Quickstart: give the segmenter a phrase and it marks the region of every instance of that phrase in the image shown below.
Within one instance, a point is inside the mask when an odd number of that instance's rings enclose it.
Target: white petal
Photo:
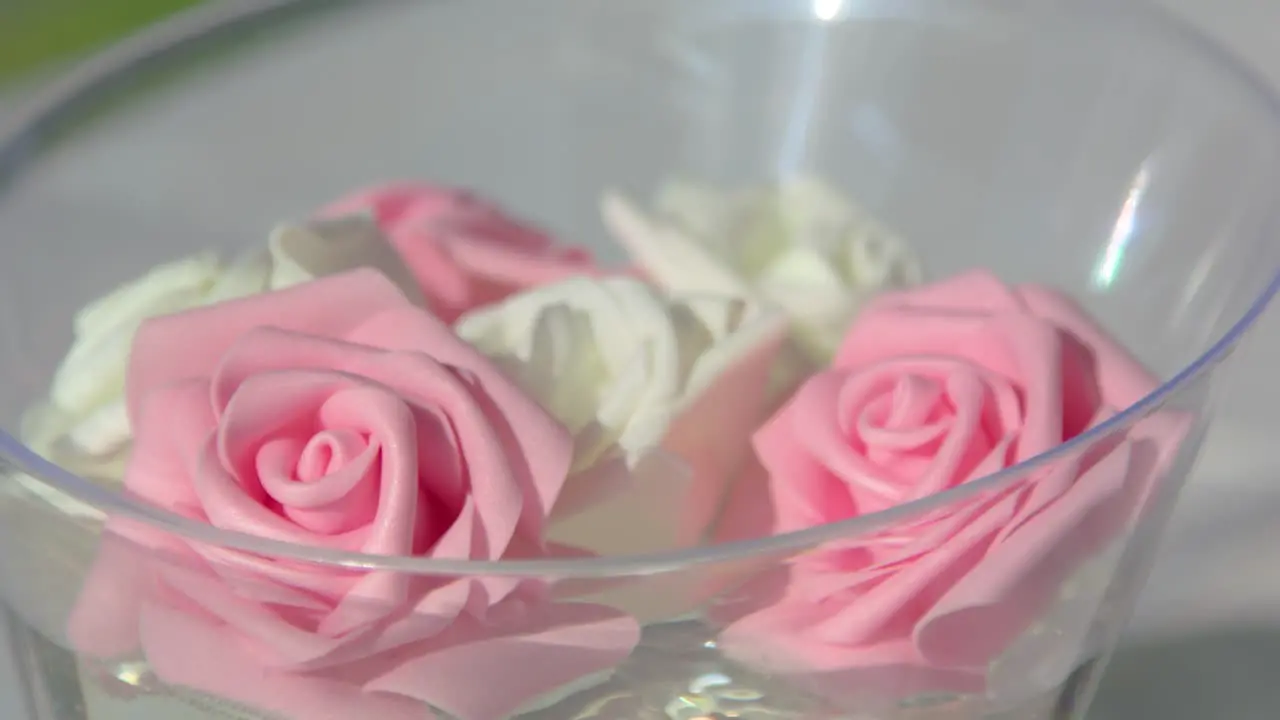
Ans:
[[[744,358],[764,347],[773,347],[775,352],[789,329],[787,317],[783,314],[749,306],[741,301],[729,299],[701,298],[683,301],[690,307],[694,307],[716,333],[716,343],[703,352],[690,370],[685,393],[681,400],[681,410],[690,406],[715,383]]]
[[[132,321],[113,326],[96,333],[87,333],[74,344],[55,374],[51,391],[53,402],[61,409],[73,415],[89,412],[102,403],[111,401],[122,392],[131,344],[142,318],[138,318]]]
[[[141,316],[175,311],[186,308],[181,299],[201,296],[216,280],[222,268],[216,256],[210,252],[157,266],[138,279],[122,285],[106,295],[90,303],[78,312],[73,322],[74,331],[77,336],[95,333],[134,321]]]
[[[550,540],[608,555],[654,552],[694,543],[699,538],[687,537],[689,529],[681,526],[681,511],[688,497],[693,479],[688,467],[678,459],[656,449],[651,449],[631,467],[616,469],[629,475],[625,482],[607,482],[597,477],[594,482],[621,489],[602,502],[598,502],[587,512],[580,512],[554,523],[547,533]],[[577,482],[577,478],[570,478],[569,483]]]
[[[630,504],[655,503],[664,517],[631,518],[646,530],[645,543],[664,548],[679,547],[708,528],[736,464],[748,455],[749,436],[765,414],[770,370],[788,331],[785,314],[764,312],[737,299],[702,295],[682,301],[665,298],[643,283],[628,277],[601,280],[577,279],[530,290],[459,319],[457,333],[503,365],[517,364],[510,374],[575,432],[575,474],[570,483],[604,482],[599,472],[630,472],[625,492],[618,496],[614,485],[598,488],[573,486],[566,496],[579,499],[573,502],[575,538],[591,547],[621,539],[596,538],[595,533],[611,523],[596,518],[597,508],[580,505],[595,502],[605,517],[619,508],[617,497],[643,498]],[[669,485],[675,478],[656,479],[648,460],[658,449],[673,450],[673,458],[690,461],[697,480],[678,489]],[[567,317],[585,317],[585,322],[568,322]]]
[[[776,261],[763,272],[758,279],[762,293],[771,300],[783,306],[794,307],[796,311],[803,312],[805,297],[814,296],[846,295],[850,289],[832,263],[815,251],[798,248],[780,255]]]
[[[74,416],[90,411],[100,404],[111,401],[122,392],[126,366],[133,338],[142,321],[149,317],[185,310],[199,304],[216,281],[220,268],[213,257],[201,255],[156,267],[140,278],[121,287],[85,307],[76,317],[76,340],[54,375],[51,392],[52,400],[60,409]]]
[[[419,304],[424,302],[421,292],[411,273],[373,219],[369,215],[359,214],[295,225],[282,225],[271,234],[268,245],[273,262],[270,283],[271,289],[280,289],[321,277],[361,267],[373,268],[387,276],[413,301]]]
[[[865,230],[855,230],[846,242],[845,274],[856,288],[870,290],[914,285],[922,282],[923,273],[918,259],[900,239],[877,229]]]
[[[715,257],[705,246],[676,228],[650,219],[620,195],[608,192],[602,200],[601,211],[606,226],[638,265],[661,286],[673,292],[719,294],[739,296],[748,292],[748,286],[723,259]]]
[[[721,238],[729,231],[744,208],[744,198],[731,195],[710,187],[682,180],[672,180],[662,185],[655,197],[654,207],[659,216],[694,236],[705,238]]]
[[[91,456],[111,456],[123,449],[130,443],[132,436],[127,410],[123,396],[97,408],[79,421],[68,432],[69,439],[76,448]]]
[[[262,292],[268,288],[272,266],[272,261],[269,251],[264,248],[257,248],[252,252],[246,253],[225,267],[215,282],[202,299],[202,304],[211,304],[247,296]]]

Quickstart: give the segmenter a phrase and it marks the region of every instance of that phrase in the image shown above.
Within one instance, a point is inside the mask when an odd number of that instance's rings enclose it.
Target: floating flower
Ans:
[[[878,292],[919,283],[921,272],[917,259],[904,242],[862,209],[841,197],[834,189],[812,178],[797,178],[771,188],[730,194],[694,184],[677,183],[660,190],[653,214],[646,214],[617,193],[607,193],[602,202],[603,221],[648,277],[674,294],[704,294],[748,298],[757,304],[783,308],[792,319],[795,341],[804,354],[791,374],[800,376],[829,361],[837,342],[864,301]]]
[[[360,270],[150,320],[139,328],[129,364],[126,406],[136,437],[123,484],[137,498],[211,527],[314,548],[387,556],[482,561],[556,556],[544,534],[573,462],[573,442],[567,430],[480,354],[374,270]],[[296,562],[186,541],[149,526],[111,519],[101,552],[70,619],[69,636],[77,653],[102,659],[141,654],[161,681],[215,695],[293,720],[364,717],[382,720],[423,720],[436,708],[462,720],[498,720],[608,672],[628,655],[640,637],[636,620],[606,606],[553,601],[547,580],[483,576],[439,577]]]
[[[1010,287],[980,271],[909,291],[886,294],[868,304],[847,334],[831,368],[810,378],[755,438],[756,451],[768,474],[778,533],[790,532],[882,511],[942,492],[1029,460],[1083,434],[1155,390],[1159,381],[1065,297],[1039,286]],[[997,492],[980,495],[864,535],[854,535],[795,558],[781,575],[776,595],[726,628],[720,644],[729,654],[780,673],[830,678],[827,687],[854,688],[858,676],[882,687],[919,678],[922,690],[981,689],[989,666],[1051,604],[1067,577],[1129,530],[1158,480],[1170,467],[1190,422],[1187,415],[1164,410],[1028,473]]]
[[[464,312],[496,302],[512,293],[575,276],[599,274],[590,253],[581,248],[559,246],[550,236],[469,192],[422,184],[399,183],[362,190],[336,201],[325,213],[371,212],[413,273],[432,310],[450,323]]]

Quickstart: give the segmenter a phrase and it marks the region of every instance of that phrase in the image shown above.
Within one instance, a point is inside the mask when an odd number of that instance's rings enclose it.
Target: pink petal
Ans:
[[[444,364],[464,370],[475,380],[476,396],[482,398],[486,417],[506,450],[507,461],[512,463],[527,502],[534,501],[538,504],[523,513],[521,531],[532,537],[541,536],[541,520],[549,515],[563,486],[572,462],[573,444],[570,432],[524,393],[487,358],[455,335],[450,328],[419,311],[407,310],[379,314],[370,318],[348,336],[349,341],[393,349],[421,352]]]
[[[345,568],[329,567],[318,573],[315,565],[280,558],[257,556],[229,548],[206,545],[197,545],[192,548],[208,561],[214,569],[230,583],[248,582],[251,586],[239,592],[247,597],[256,597],[256,592],[265,592],[267,597],[279,597],[277,593],[282,591],[303,594],[313,593],[324,601],[320,608],[332,607],[332,598],[342,597],[357,582],[363,571]],[[313,603],[284,602],[284,604],[307,608],[317,608]],[[266,578],[279,587],[266,586]]]
[[[316,629],[317,633],[330,637],[341,637],[357,632],[401,611],[409,599],[411,585],[422,584],[422,579],[413,577],[405,573],[388,571],[370,571],[358,580],[349,593],[343,596],[332,612],[325,616]]]
[[[409,213],[420,214],[424,212],[436,213],[448,211],[460,207],[465,203],[466,193],[454,189],[413,182],[393,182],[367,188],[345,196],[321,211],[323,217],[341,216],[361,211],[370,211],[386,233],[390,233],[403,228],[402,224]]]
[[[325,636],[291,623],[281,609],[265,605],[241,594],[222,578],[208,571],[202,572],[191,569],[170,567],[163,570],[163,579],[166,584],[190,600],[204,612],[220,620],[231,634],[258,651],[261,662],[282,667],[302,666],[327,655],[344,645],[359,640],[358,636],[344,637]],[[390,609],[383,606],[383,613]]]
[[[219,459],[215,438],[210,438],[198,459],[198,463],[193,475],[192,483],[210,524],[221,528],[255,535],[269,539],[315,547],[327,547],[354,550],[361,544],[366,528],[362,528],[347,535],[332,536],[311,532],[269,509],[258,496],[247,492],[238,478],[225,469]]]
[[[984,688],[984,669],[934,667],[921,658],[909,638],[895,638],[873,643],[833,644],[810,634],[806,623],[812,609],[802,604],[791,604],[784,601],[730,626],[718,637],[718,645],[727,656],[755,668],[779,675],[798,688],[855,710],[865,710],[867,701],[906,696],[922,692],[981,692]]]
[[[805,392],[811,385],[824,386],[828,381],[837,382],[840,376],[819,375],[810,380],[792,399],[789,403],[758,430],[753,438],[754,449],[767,474],[769,495],[772,502],[776,533],[791,532],[854,516],[858,510],[854,504],[848,486],[830,470],[810,454],[797,440],[797,433],[802,431],[803,419],[807,414],[820,411],[823,400],[820,393]]]
[[[1102,401],[1113,407],[1125,409],[1158,388],[1159,382],[1135,357],[1119,344],[1071,299],[1053,290],[1038,285],[1023,285],[1017,289],[1030,311],[1074,335],[1082,345],[1090,349],[1095,357],[1094,370]]]
[[[841,409],[839,402],[852,394],[860,395],[875,388],[871,386],[884,375],[877,373],[858,374],[834,371],[814,376],[797,391],[791,405],[792,438],[818,463],[847,486],[857,509],[855,513],[830,519],[844,519],[853,515],[885,508],[897,504],[907,490],[898,479],[868,459],[840,429],[838,420]],[[846,393],[848,385],[857,385],[863,392]]]
[[[142,614],[141,633],[146,655],[156,675],[163,681],[241,703],[253,709],[277,715],[288,720],[350,720],[355,717],[382,720],[429,720],[435,715],[419,702],[400,696],[365,691],[355,684],[332,679],[268,669],[241,645],[236,634],[226,629],[159,605],[148,604]]]
[[[1016,448],[1015,462],[1024,462],[1061,444],[1065,439],[1063,431],[1063,393],[1089,392],[1089,388],[1064,387],[1062,367],[1062,339],[1056,327],[1029,315],[1010,314],[992,318],[992,330],[1003,339],[1018,368],[1016,379],[1022,390],[1024,413],[1023,423]]]
[[[391,281],[375,270],[359,269],[273,292],[260,294],[151,319],[143,323],[134,340],[126,386],[130,421],[136,426],[146,399],[153,390],[183,378],[211,376],[222,356],[235,340],[252,328],[269,327],[333,337],[340,336],[373,314],[393,307],[413,307]]]
[[[939,281],[906,289],[882,293],[874,298],[872,307],[878,309],[882,308],[915,309],[928,311],[988,314],[1002,314],[1023,309],[1023,297],[988,269],[978,269],[956,274]]]
[[[849,605],[808,632],[828,643],[849,644],[872,642],[881,639],[909,637],[916,623],[950,587],[970,573],[981,561],[989,543],[998,531],[1013,515],[1017,498],[1010,496],[991,507],[962,527],[945,543],[909,562],[864,594],[850,599]]]
[[[361,496],[373,507],[355,507],[350,497],[343,507],[333,508],[337,512],[349,512],[360,517],[373,516],[361,552],[377,555],[408,555],[415,551],[416,541],[428,521],[421,497],[423,472],[415,444],[417,436],[413,414],[402,399],[390,389],[371,384],[336,392],[324,405],[319,416],[321,426],[349,428],[368,436],[380,451],[380,473],[376,486],[379,490],[377,497]]]
[[[525,508],[526,449],[511,438],[509,423],[522,422],[531,442],[552,444],[527,447],[533,460],[564,463],[560,475],[545,482],[557,490],[568,467],[571,450],[567,431],[529,399],[512,391],[506,398],[515,416],[498,416],[491,400],[475,391],[481,390],[442,363],[475,353],[468,346],[459,353],[450,350],[462,342],[436,320],[415,309],[406,316],[421,319],[422,340],[428,347],[421,352],[391,352],[375,345],[339,342],[265,329],[246,334],[227,355],[215,379],[215,391],[223,395],[238,387],[242,390],[228,404],[224,427],[233,428],[232,417],[244,413],[243,425],[252,430],[271,426],[268,414],[280,415],[299,405],[313,404],[335,381],[349,376],[379,383],[360,391],[372,404],[346,406],[347,414],[359,411],[359,426],[382,444],[382,499],[362,551],[381,554],[412,554],[417,530],[432,518],[417,509],[419,487],[434,494],[433,483],[443,481],[440,496],[450,499],[458,494],[455,459],[460,456],[466,464],[472,493],[486,534],[489,560],[500,555],[521,522],[538,529],[544,516],[540,506]],[[444,457],[450,462],[441,469],[419,466],[417,422],[405,402],[438,412],[448,419],[449,441],[459,445]],[[356,417],[333,417],[335,427],[355,427]],[[509,390],[510,383],[500,378],[484,390]],[[445,357],[426,352],[438,338]],[[313,366],[336,372],[332,374],[302,371]],[[402,324],[396,333],[412,333],[416,329]],[[564,446],[553,447],[558,433]],[[302,395],[316,395],[304,403]]]
[[[886,360],[901,359],[916,356],[938,356],[970,360],[983,367],[1011,378],[1016,378],[1011,358],[1001,357],[1005,351],[998,338],[993,336],[988,327],[990,316],[974,311],[943,311],[881,306],[873,302],[872,306],[862,309],[848,330],[831,366],[838,369],[858,370]]]
[[[575,275],[596,273],[590,253],[579,248],[557,248],[551,238],[536,228],[505,213],[501,208],[463,190],[418,183],[394,183],[371,188],[344,198],[322,212],[329,217],[357,211],[371,211],[417,279],[435,312],[450,323],[464,312],[501,299],[518,289],[560,280]]]
[[[419,284],[431,310],[445,322],[453,322],[464,312],[472,307],[473,286],[474,282],[452,259],[446,247],[439,242],[438,233],[429,227],[407,225],[393,233],[390,239]]]
[[[475,603],[479,583],[471,578],[443,582],[443,586],[431,589],[419,603],[406,613],[406,607],[390,607],[373,603],[359,604],[357,596],[352,603],[345,600],[324,622],[324,630],[340,630],[348,632],[359,627],[356,623],[362,618],[371,623],[381,618],[395,618],[377,626],[376,632],[364,633],[350,641],[335,646],[332,652],[314,659],[299,667],[309,670],[334,670],[341,672],[342,667],[373,658],[394,650],[435,637],[450,626]],[[343,621],[351,621],[350,627],[339,625]],[[418,578],[425,584],[432,582],[426,578]]]
[[[951,426],[921,472],[913,478],[908,499],[924,498],[958,485],[966,479],[971,468],[980,462],[986,449],[981,426],[987,389],[977,368],[962,366],[946,377],[946,394],[953,408]]]
[[[546,248],[536,252],[516,252],[498,242],[453,242],[449,244],[449,253],[455,261],[474,275],[496,284],[515,290],[552,283],[578,276],[592,276],[597,274],[592,256],[588,252],[574,248],[558,249]]]
[[[145,400],[133,426],[134,437],[130,460],[123,475],[126,489],[158,507],[169,510],[197,505],[198,499],[191,485],[191,476],[203,447],[216,430],[217,422],[210,400],[209,382],[193,378],[156,388]]]
[[[915,639],[923,657],[943,665],[979,665],[990,661],[1027,627],[1070,572],[1089,555],[1098,551],[1117,533],[1117,519],[1129,517],[1132,510],[1126,490],[1134,479],[1130,447],[1122,445],[1079,477],[1065,493],[1001,543],[992,546],[984,558],[934,605],[916,628]]]
[[[89,570],[69,616],[66,631],[71,647],[80,653],[101,659],[110,659],[125,656],[136,651],[140,643],[138,616],[145,598],[154,581],[147,549],[113,532],[109,523],[103,534],[96,559]]]
[[[389,662],[387,669],[366,685],[367,690],[390,692],[417,698],[464,720],[501,720],[539,697],[593,674],[612,670],[627,657],[639,641],[640,629],[635,620],[610,608],[597,605],[560,603],[538,608],[524,627],[491,631],[482,626],[455,625],[418,654],[409,652]]]

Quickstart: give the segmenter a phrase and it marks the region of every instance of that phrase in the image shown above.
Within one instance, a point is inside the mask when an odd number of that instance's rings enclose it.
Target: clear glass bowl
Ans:
[[[1276,98],[1232,59],[1158,9],[1120,0],[585,0],[344,2],[221,2],[131,40],[73,72],[6,125],[0,152],[0,358],[4,491],[0,505],[0,587],[15,633],[33,719],[142,720],[424,718],[696,718],[1054,720],[1079,719],[1142,584],[1164,522],[1210,422],[1214,374],[1273,295],[1280,246],[1274,241],[1280,148]],[[15,439],[21,410],[43,396],[80,306],[155,263],[211,247],[240,250],[278,218],[302,216],[341,191],[382,178],[418,177],[476,188],[567,237],[606,248],[596,200],[606,186],[644,193],[673,175],[738,186],[804,174],[826,178],[912,241],[935,277],[982,265],[1013,282],[1046,282],[1070,292],[1165,381],[1156,391],[1075,440],[994,476],[884,512],[795,534],[761,538],[748,512],[761,491],[743,478],[713,544],[628,557],[487,564],[338,554],[216,530],[149,508],[42,459]],[[968,545],[928,534],[958,518],[1052,499],[1119,448],[1139,481],[1074,520],[1049,543],[997,530]],[[550,592],[555,600],[517,607],[516,624],[565,627],[536,641],[457,650],[428,627],[464,621],[440,588]],[[401,588],[397,604],[344,595],[349,627],[334,630],[335,579]],[[565,686],[519,709],[502,706],[511,688],[533,677],[558,676]],[[75,641],[77,623],[116,618],[120,653]],[[434,700],[438,714],[386,690],[385,668],[415,668],[415,691]],[[422,639],[396,651],[360,645],[360,631],[384,638],[392,621],[414,626]],[[638,646],[616,658],[630,631],[619,615],[642,620]],[[349,656],[316,663],[316,648],[341,645]],[[914,583],[915,597],[894,603],[893,583]],[[261,648],[274,642],[297,653],[290,664]],[[1022,561],[1020,574],[992,573],[993,565]],[[826,622],[835,608],[848,610],[842,630]]]

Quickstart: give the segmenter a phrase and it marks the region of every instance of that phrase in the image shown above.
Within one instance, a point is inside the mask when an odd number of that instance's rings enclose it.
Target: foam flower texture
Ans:
[[[457,189],[421,183],[398,182],[372,187],[344,196],[323,211],[326,216],[360,211],[372,213],[413,273],[433,312],[450,322],[468,310],[496,302],[512,293],[575,276],[600,274],[591,255],[585,248],[560,246],[548,234],[471,193]]]
[[[560,556],[544,539],[549,510],[556,504],[574,458],[570,433],[444,323],[412,302],[380,272],[363,269],[150,320],[139,329],[130,361],[127,406],[137,436],[123,483],[133,496],[199,523],[317,549],[470,561]],[[484,576],[437,577],[294,562],[192,542],[114,517],[69,622],[68,635],[77,653],[96,658],[143,657],[158,678],[290,720],[344,719],[423,720],[436,708],[460,720],[498,720],[609,673],[639,641],[636,619],[599,605],[551,601],[548,581]]]
[[[271,233],[265,247],[229,263],[208,252],[161,265],[85,306],[73,319],[74,342],[55,373],[48,399],[29,410],[22,421],[22,437],[36,451],[72,470],[102,481],[117,482],[126,461],[132,433],[124,402],[125,374],[134,334],[146,319],[304,282],[357,267],[372,267],[384,273],[414,298],[421,298],[411,277],[370,216],[354,215],[316,222],[282,225]],[[96,516],[96,512],[59,494],[53,499],[70,511]]]
[[[848,323],[865,300],[879,291],[917,284],[921,278],[920,263],[905,243],[868,213],[816,178],[799,177],[768,188],[730,192],[685,182],[673,182],[660,189],[652,213],[647,213],[619,194],[609,191],[602,200],[603,222],[651,280],[677,294],[701,293],[751,298],[754,302],[784,308],[792,319],[796,343],[810,362],[825,366]],[[794,374],[801,375],[813,368],[799,367]]]
[[[731,481],[749,450],[749,437],[768,412],[763,387],[786,333],[786,317],[751,306],[739,299],[719,297],[668,298],[650,286],[632,278],[574,279],[517,294],[500,304],[462,316],[456,326],[457,333],[492,358],[575,434],[574,471],[554,512],[550,538],[601,554],[632,554],[689,546],[704,541]]]
[[[757,455],[768,473],[776,533],[789,532],[886,510],[972,481],[1031,459],[1089,430],[1157,389],[1158,380],[1068,298],[1038,285],[1007,286],[987,272],[973,272],[917,289],[881,295],[866,306],[847,334],[831,368],[810,378],[754,438]],[[996,492],[978,495],[877,531],[845,539],[802,556],[771,581],[777,583],[767,602],[726,627],[720,645],[733,656],[778,673],[804,675],[833,693],[878,686],[921,691],[984,689],[991,664],[1053,606],[1067,579],[1131,529],[1154,487],[1169,470],[1192,421],[1185,413],[1160,411],[1115,434],[1057,460]],[[1028,639],[1017,653],[1035,648]]]

